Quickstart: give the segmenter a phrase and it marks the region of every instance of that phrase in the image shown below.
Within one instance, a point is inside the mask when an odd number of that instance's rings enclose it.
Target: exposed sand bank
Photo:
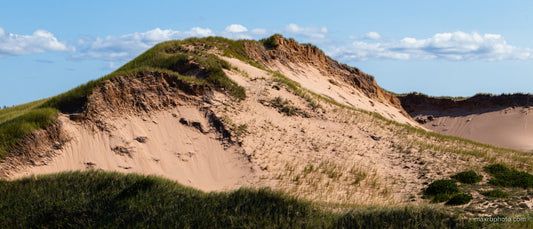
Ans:
[[[209,126],[203,114],[193,107],[179,107],[171,110],[155,112],[146,117],[130,116],[110,118],[107,123],[112,126],[109,131],[94,131],[78,123],[71,121],[65,116],[60,117],[63,129],[71,138],[70,142],[57,152],[57,156],[39,166],[35,166],[23,169],[18,173],[14,174],[9,178],[16,178],[32,174],[44,174],[63,171],[95,169],[162,176],[205,191],[232,189],[243,184],[244,178],[252,173],[249,162],[233,148],[227,148],[212,131],[207,133]],[[201,123],[204,133],[197,128],[179,123],[181,118],[188,121]]]

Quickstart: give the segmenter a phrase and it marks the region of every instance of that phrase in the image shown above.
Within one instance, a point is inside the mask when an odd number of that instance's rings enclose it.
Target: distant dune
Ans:
[[[457,136],[488,144],[525,151],[533,151],[533,115],[531,114],[533,103],[533,96],[524,94],[502,95],[498,96],[486,95],[479,95],[466,99],[460,100],[456,100],[445,98],[431,98],[424,95],[420,95],[411,94],[400,98],[403,106],[414,118],[422,123],[424,127],[439,133]]]

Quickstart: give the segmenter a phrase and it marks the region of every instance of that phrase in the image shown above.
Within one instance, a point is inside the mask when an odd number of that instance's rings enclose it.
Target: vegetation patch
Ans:
[[[450,195],[452,195],[459,192],[459,189],[457,185],[454,180],[437,180],[428,185],[428,186],[424,191],[424,195],[430,198],[431,198],[433,203],[437,202],[443,202],[449,199]]]
[[[496,198],[507,198],[509,195],[506,193],[498,189],[492,189],[494,190],[483,191],[479,193],[487,197]]]
[[[7,121],[0,123],[0,159],[5,158],[6,154],[12,150],[18,145],[22,143],[25,137],[33,131],[39,129],[45,128],[49,126],[54,123],[57,117],[57,110],[53,108],[37,108],[23,113],[23,114]]]
[[[292,105],[292,104],[289,100],[281,98],[279,96],[269,101],[265,101],[263,100],[259,101],[264,105],[273,107],[279,110],[277,111],[287,116],[295,116],[297,115],[305,117],[309,117],[309,116],[306,112],[301,109],[297,107]]]
[[[495,178],[489,179],[489,184],[506,187],[511,187],[532,188],[533,186],[533,175],[525,172],[521,172],[514,169],[510,169],[501,164],[494,164],[485,167],[485,171]]]
[[[314,93],[307,89],[303,88],[302,88],[300,84],[296,82],[277,72],[271,71],[269,72],[273,74],[274,81],[282,84],[286,86],[287,90],[304,99],[309,103],[309,105],[312,109],[314,111],[323,107],[315,100],[314,96],[315,97],[321,98],[320,95]]]
[[[477,222],[465,220],[444,212],[435,208],[426,207],[418,208],[413,207],[393,208],[380,208],[375,207],[371,208],[359,208],[351,211],[340,218],[335,224],[334,228],[476,228],[481,226],[481,224]]]
[[[2,227],[11,228],[108,228],[144,228],[148,227],[163,228],[319,228],[409,228],[421,227],[432,228],[470,226],[477,224],[472,221],[465,220],[436,208],[420,207],[385,208],[357,208],[345,213],[321,209],[309,202],[290,197],[282,193],[264,189],[240,189],[232,192],[212,193],[205,193],[162,178],[130,174],[126,175],[113,172],[88,171],[84,172],[68,172],[9,181],[0,180],[0,192],[3,196],[0,200],[0,220]]]
[[[279,45],[277,41],[276,42],[276,37],[280,37],[283,36],[279,34],[275,34],[267,38],[263,39],[262,38],[259,42],[268,50],[276,49]]]
[[[452,205],[450,206],[463,205],[469,203],[472,199],[473,198],[472,195],[463,193],[459,194],[457,194],[451,197],[451,199],[446,202],[445,205]]]
[[[454,194],[458,192],[459,192],[459,190],[457,184],[452,180],[437,180],[433,182],[425,189],[424,194],[427,195],[431,195],[429,196],[440,194]]]
[[[478,174],[471,170],[469,171],[467,171],[461,172],[450,177],[462,183],[469,184],[473,184],[481,181],[483,177],[483,176]]]

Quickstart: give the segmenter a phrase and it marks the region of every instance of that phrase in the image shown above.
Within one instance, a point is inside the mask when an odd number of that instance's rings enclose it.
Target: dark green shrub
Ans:
[[[451,176],[451,178],[456,180],[462,183],[469,184],[473,184],[481,181],[483,177],[482,175],[478,175],[478,174],[471,170],[469,171],[467,171],[461,172],[455,175]]]
[[[459,192],[459,190],[457,184],[452,180],[437,180],[427,186],[429,187],[424,191],[424,194],[430,196],[434,196],[440,194],[454,194],[458,192]]]
[[[260,40],[260,43],[262,43],[264,47],[268,50],[274,49],[278,47],[279,45],[276,40],[276,37],[281,36],[281,37],[283,36],[279,34],[275,34],[267,38]]]
[[[451,206],[459,205],[463,205],[469,203],[472,199],[473,198],[472,195],[468,194],[460,193],[462,194],[457,194],[451,197],[451,199],[446,202],[445,205],[453,205]]]
[[[508,194],[498,189],[494,189],[494,190],[485,191],[479,192],[483,195],[487,197],[500,198],[504,198],[508,197]]]
[[[489,180],[489,184],[506,187],[511,187],[532,188],[533,186],[533,175],[525,172],[521,172],[513,169],[510,169],[501,164],[494,164],[485,167],[485,171],[494,177],[493,179]]]
[[[439,203],[444,202],[450,199],[450,195],[448,194],[438,194],[432,197],[434,198],[431,201],[431,203]]]

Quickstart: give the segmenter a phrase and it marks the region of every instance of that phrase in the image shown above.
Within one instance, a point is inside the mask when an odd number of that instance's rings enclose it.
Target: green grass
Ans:
[[[489,184],[506,187],[514,187],[529,188],[533,188],[533,175],[525,172],[517,171],[518,170],[508,168],[501,164],[494,164],[485,167],[485,171],[495,178],[489,179]]]
[[[456,216],[437,208],[421,207],[377,208],[357,208],[345,213],[321,209],[309,202],[290,197],[282,193],[263,189],[256,190],[246,189],[220,193],[205,193],[162,178],[100,171],[87,171],[85,172],[68,172],[9,181],[0,180],[0,220],[2,227],[33,228],[91,228],[95,227],[128,228],[143,228],[147,227],[166,228],[325,228],[361,228],[452,227],[475,224],[471,221],[461,220]]]
[[[458,192],[459,192],[459,190],[457,184],[452,180],[437,180],[433,182],[425,189],[424,194],[428,195],[447,194],[454,194]]]
[[[473,198],[472,195],[463,193],[459,194],[457,194],[452,196],[451,199],[446,202],[445,205],[455,206],[458,205],[463,205],[469,203],[472,199]]]
[[[283,36],[279,34],[275,34],[271,36],[270,37],[259,40],[260,43],[268,50],[274,49],[278,47],[279,45],[276,40],[276,36],[281,36],[281,37]]]
[[[57,110],[53,108],[37,108],[27,111],[21,111],[21,114],[11,119],[6,120],[0,124],[0,159],[3,159],[9,151],[13,150],[17,145],[22,144],[24,137],[28,136],[32,131],[39,129],[45,128],[49,126],[54,123],[57,117]]]
[[[467,184],[473,184],[481,181],[483,177],[483,176],[478,174],[471,170],[469,171],[467,171],[461,172],[450,177],[462,183]]]
[[[46,127],[54,122],[56,117],[55,115],[57,112],[52,108],[39,108],[48,100],[46,99],[36,101],[12,107],[6,108],[0,110],[0,161],[5,158],[8,152],[13,149],[18,145],[22,143],[24,137],[33,131],[41,128]]]
[[[245,60],[249,60],[243,45],[244,41],[235,41],[218,37],[210,37],[201,39],[195,38],[164,42],[153,47],[115,71],[103,77],[86,83],[54,97],[0,110],[0,160],[2,160],[23,141],[25,137],[33,131],[47,127],[55,121],[58,111],[69,113],[82,112],[87,101],[88,95],[102,82],[116,76],[132,74],[143,71],[154,71],[166,73],[187,81],[203,84],[207,84],[224,91],[238,100],[246,98],[245,89],[233,81],[224,73],[223,69],[230,69],[229,63],[207,52],[207,48],[214,47],[223,51],[225,55]],[[199,67],[205,70],[205,78],[198,79],[182,76],[179,70],[191,58]],[[200,48],[200,43],[206,45],[205,49],[198,48],[191,52],[182,46],[189,45],[196,45]]]
[[[482,224],[473,222],[473,221],[462,220],[451,214],[442,212],[442,211],[435,208],[425,207],[411,207],[389,208],[369,207],[371,208],[362,208],[354,209],[337,220],[335,224],[335,228],[481,228]]]
[[[428,186],[424,191],[424,196],[425,196],[432,199],[431,202],[434,203],[438,203],[443,202],[449,200],[450,196],[459,192],[459,189],[457,185],[454,180],[437,180],[428,185]]]
[[[483,196],[495,198],[507,198],[509,195],[506,193],[498,189],[492,189],[494,190],[483,191],[479,193],[483,195]]]

